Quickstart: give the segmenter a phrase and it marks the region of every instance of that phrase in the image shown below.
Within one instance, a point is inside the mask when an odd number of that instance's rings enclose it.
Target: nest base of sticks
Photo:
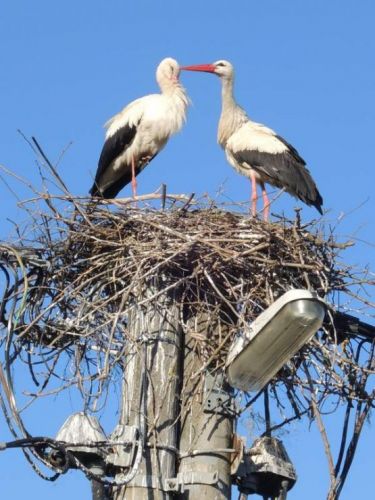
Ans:
[[[65,380],[60,389],[77,384],[87,409],[94,411],[115,378],[116,368],[120,367],[124,382],[124,398],[121,403],[121,424],[138,426],[144,431],[147,442],[144,452],[148,462],[163,463],[173,478],[175,459],[175,425],[190,431],[180,439],[186,448],[180,467],[192,467],[190,428],[201,415],[207,377],[220,380],[227,353],[235,335],[285,292],[296,287],[313,290],[334,305],[340,295],[365,306],[370,305],[360,292],[371,282],[366,273],[341,263],[338,256],[351,242],[339,243],[323,223],[318,221],[302,224],[298,210],[294,221],[281,217],[269,224],[240,211],[231,211],[208,200],[193,205],[192,197],[168,195],[167,206],[159,209],[149,204],[153,196],[147,195],[139,207],[130,199],[103,203],[75,199],[69,196],[55,198],[45,194],[40,200],[49,209],[31,211],[35,224],[19,230],[17,234],[28,234],[14,243],[0,245],[1,269],[6,278],[1,305],[1,319],[5,327],[6,373],[11,377],[10,367],[18,360],[29,365],[32,381],[46,392],[53,376]],[[281,421],[267,424],[267,432],[272,432],[305,415],[318,419],[318,407],[329,397],[332,401],[365,404],[368,413],[370,396],[364,391],[374,353],[356,338],[342,339],[329,318],[322,329],[271,381],[268,390],[282,416]],[[237,416],[253,405],[259,396],[243,394]],[[70,359],[71,377],[59,372],[65,355]],[[140,417],[147,398],[147,422]],[[12,403],[12,411],[21,422],[16,404]],[[48,371],[34,370],[42,363]],[[171,443],[164,450],[159,446],[162,442]],[[230,426],[231,417],[226,416],[225,426]],[[14,384],[6,381],[9,393]],[[198,472],[203,463],[195,463]]]

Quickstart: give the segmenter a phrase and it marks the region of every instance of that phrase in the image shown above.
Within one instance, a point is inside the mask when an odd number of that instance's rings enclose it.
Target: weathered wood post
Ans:
[[[129,311],[128,336],[131,340],[125,356],[124,371],[122,414],[120,420],[120,432],[117,432],[117,437],[121,442],[121,426],[131,426],[143,435],[144,446],[141,461],[135,476],[126,486],[114,488],[114,500],[122,500],[162,499],[167,500],[172,499],[172,492],[168,490],[167,479],[176,477],[177,445],[177,425],[179,409],[179,394],[180,384],[182,335],[180,325],[180,307],[174,299],[173,293],[163,292],[157,287],[151,285],[148,290],[140,292]],[[124,476],[118,473],[116,480],[121,481]]]

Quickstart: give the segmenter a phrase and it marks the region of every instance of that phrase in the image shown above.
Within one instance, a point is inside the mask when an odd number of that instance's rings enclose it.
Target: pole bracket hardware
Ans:
[[[129,482],[128,487],[149,488],[166,492],[184,493],[185,489],[185,486],[194,484],[215,485],[219,482],[219,475],[218,471],[211,472],[193,471],[185,471],[177,474],[177,477],[164,479],[160,476],[138,474]]]
[[[231,417],[236,417],[236,407],[231,388],[226,387],[223,376],[217,375],[214,377],[210,374],[206,372],[204,390],[204,411],[207,413],[216,413]]]
[[[166,486],[165,491],[184,493],[186,485],[194,484],[215,485],[217,484],[219,479],[219,475],[218,471],[211,472],[191,471],[187,471],[178,473],[176,478],[170,478],[166,479],[165,484]]]
[[[139,440],[139,429],[135,426],[118,424],[111,435],[111,441],[118,441],[122,444],[116,445],[114,442],[112,449],[108,454],[105,461],[112,466],[124,468],[129,467],[133,464],[137,447],[140,445]]]

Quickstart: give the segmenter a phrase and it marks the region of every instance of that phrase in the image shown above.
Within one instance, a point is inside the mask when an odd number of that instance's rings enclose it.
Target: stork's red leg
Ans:
[[[251,212],[253,217],[257,216],[256,215],[256,211],[257,193],[257,182],[255,174],[253,171],[250,171],[251,183],[252,188],[251,191],[251,197],[252,205]]]
[[[135,172],[135,163],[134,156],[132,156],[131,161],[132,177],[132,181],[131,181],[133,197],[136,197],[137,185],[136,177]]]
[[[269,210],[270,204],[269,200],[265,187],[265,186],[263,183],[261,184],[263,201],[264,209],[264,220],[267,221],[268,221],[269,217]]]

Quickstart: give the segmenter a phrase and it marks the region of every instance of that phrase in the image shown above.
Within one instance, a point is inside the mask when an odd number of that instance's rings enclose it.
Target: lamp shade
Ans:
[[[229,384],[234,387],[246,391],[257,391],[262,389],[280,369],[304,344],[308,342],[322,325],[326,309],[325,302],[314,293],[307,290],[295,289],[285,293],[255,319],[249,327],[236,337],[229,351],[226,363],[226,371]]]

